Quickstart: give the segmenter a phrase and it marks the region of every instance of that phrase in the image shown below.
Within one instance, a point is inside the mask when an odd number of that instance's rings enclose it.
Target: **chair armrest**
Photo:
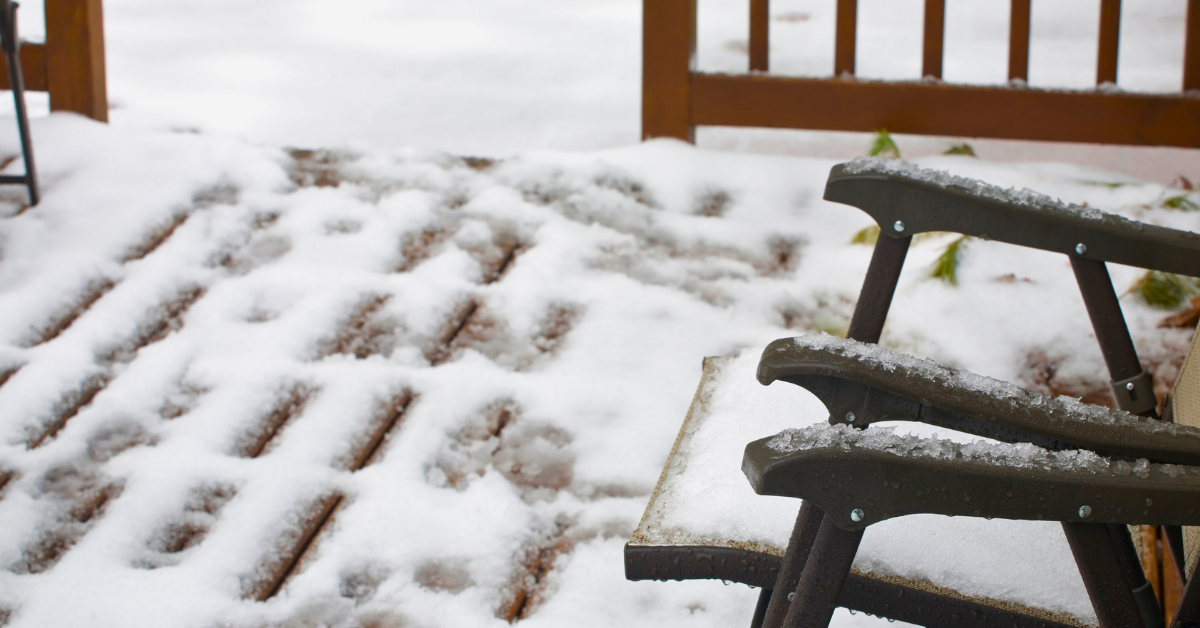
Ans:
[[[874,422],[889,420],[919,421],[1011,442],[1030,442],[1049,449],[1085,448],[1107,455],[1145,458],[1153,462],[1200,466],[1200,429],[1154,420],[1117,410],[1086,404],[1065,396],[1054,397],[961,370],[949,368],[875,345],[837,338],[824,333],[777,340],[766,346],[756,376],[764,386],[781,379],[804,387],[821,399],[837,421],[863,427]]]
[[[742,469],[757,494],[809,499],[824,510],[839,528],[854,531],[889,518],[919,513],[996,518],[1074,522],[1162,525],[1200,525],[1200,468],[1112,460],[1087,451],[1052,452],[1029,445],[974,443],[964,445],[946,440],[897,435],[886,429],[860,430],[842,424],[786,430],[777,435],[751,442],[745,449]]]
[[[871,215],[881,227],[881,234],[891,237],[903,237],[926,231],[947,231],[1096,260],[1200,277],[1200,234],[1146,224],[1096,210],[1067,204],[1027,190],[1008,190],[938,171],[919,168],[908,163],[877,159],[860,159],[833,167],[828,179],[824,199],[854,206]]]

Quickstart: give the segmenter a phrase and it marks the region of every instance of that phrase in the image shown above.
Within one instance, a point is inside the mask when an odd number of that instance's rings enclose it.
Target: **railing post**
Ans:
[[[856,34],[857,0],[837,0],[836,13],[835,52],[835,62],[834,73],[835,77],[855,74],[856,58]]]
[[[642,140],[659,137],[670,137],[692,142],[693,138],[690,109],[690,76],[694,61],[696,22],[696,0],[643,0]]]
[[[101,0],[45,0],[47,90],[50,94],[51,111],[73,111],[102,122],[107,122],[107,105],[102,8]]]
[[[1008,77],[1010,81],[1017,79],[1024,81],[1028,81],[1028,69],[1031,11],[1031,0],[1011,0]]]
[[[1200,0],[1189,0],[1185,23],[1185,45],[1183,69],[1183,79],[1182,90],[1186,91],[1200,88]]]
[[[944,28],[945,0],[926,0],[924,11],[923,50],[922,77],[942,78],[943,68]]]
[[[1121,0],[1101,0],[1097,72],[1096,84],[1111,83],[1115,84],[1117,80],[1117,73]]]
[[[749,71],[767,72],[769,68],[769,0],[750,0],[749,59]]]

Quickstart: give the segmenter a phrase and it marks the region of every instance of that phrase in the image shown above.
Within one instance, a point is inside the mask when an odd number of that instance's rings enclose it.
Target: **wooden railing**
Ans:
[[[50,92],[50,110],[76,112],[102,122],[107,122],[107,106],[102,9],[101,0],[45,0],[46,40],[44,44],[25,43],[21,45],[20,56],[26,90]],[[0,89],[11,89],[6,72],[0,72]]]
[[[833,78],[796,78],[765,75],[769,67],[768,42],[769,0],[750,0],[749,76],[695,72],[696,0],[644,0],[642,138],[669,137],[692,141],[696,125],[790,128],[845,131],[871,131],[882,128],[894,133],[1200,148],[1200,90],[1200,73],[1200,0],[1188,0],[1181,93],[1161,94],[1128,93],[1113,89],[1060,90],[1027,88],[1031,0],[1012,0],[1008,68],[1009,84],[1000,87],[941,83],[943,53],[945,0],[925,0],[922,75],[939,80],[881,81],[854,79],[857,0],[837,0],[834,69]],[[1102,0],[1096,84],[1116,83],[1121,0]]]

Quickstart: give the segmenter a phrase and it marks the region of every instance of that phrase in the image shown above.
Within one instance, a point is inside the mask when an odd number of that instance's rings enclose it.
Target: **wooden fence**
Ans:
[[[1004,86],[975,86],[932,81],[879,81],[854,79],[857,0],[837,0],[834,73],[833,78],[796,78],[765,75],[769,66],[768,50],[769,0],[750,0],[749,68],[753,74],[736,75],[695,72],[696,0],[644,0],[642,138],[669,137],[692,141],[695,125],[791,128],[842,131],[872,131],[883,127],[894,133],[1200,148],[1200,90],[1200,72],[1200,0],[1188,0],[1181,93],[1163,94],[1126,93],[1115,90],[1057,90],[1028,88],[1024,83],[1028,76],[1031,0],[1012,0],[1008,68],[1010,83]],[[1116,83],[1121,0],[1101,0],[1096,84]],[[942,78],[945,0],[925,0],[922,77]]]
[[[105,56],[101,0],[45,0],[46,40],[44,44],[26,43],[21,46],[20,57],[25,86],[28,90],[50,92],[50,110],[75,112],[106,123],[108,111],[105,74]],[[10,89],[7,72],[0,72],[0,89]]]

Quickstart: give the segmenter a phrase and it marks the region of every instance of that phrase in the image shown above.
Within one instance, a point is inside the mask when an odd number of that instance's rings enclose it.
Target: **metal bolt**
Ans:
[[[1088,505],[1082,505],[1078,511],[1079,517],[1085,519],[1091,517],[1092,513],[1092,508]]]
[[[862,521],[865,515],[863,510],[857,508],[853,509],[850,515],[851,521],[858,522]]]
[[[795,592],[790,592],[787,597],[787,598],[789,602],[793,602],[795,598]]]
[[[1087,251],[1086,245],[1082,243],[1078,243],[1075,248],[1076,253],[1079,255],[1084,255]]]
[[[898,220],[893,224],[894,229],[897,233],[901,233],[905,231],[906,227],[902,221]]]
[[[1127,391],[1133,392],[1135,390],[1135,386],[1133,382],[1128,382],[1125,387]]]
[[[846,415],[846,422],[851,423],[849,422],[853,422],[856,418],[856,415],[852,412],[848,412]]]

